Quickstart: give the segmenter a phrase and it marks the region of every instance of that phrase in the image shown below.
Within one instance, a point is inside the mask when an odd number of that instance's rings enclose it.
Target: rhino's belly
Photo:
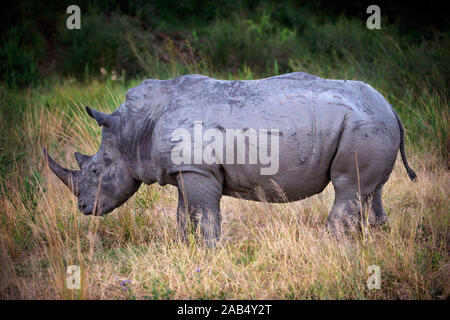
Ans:
[[[311,196],[321,192],[330,183],[329,170],[325,168],[315,168],[315,170],[311,170],[307,166],[286,169],[280,166],[280,171],[275,175],[271,176],[264,176],[260,175],[257,168],[251,168],[251,166],[242,166],[239,168],[231,166],[224,166],[225,172],[223,194],[233,197],[250,200],[275,203],[297,201]]]
[[[330,169],[337,146],[337,142],[340,132],[337,120],[325,129],[319,128],[315,131],[312,126],[285,128],[279,142],[278,157],[271,157],[270,161],[254,165],[248,164],[223,164],[224,178],[224,195],[259,201],[276,202],[296,201],[321,192],[330,182]]]

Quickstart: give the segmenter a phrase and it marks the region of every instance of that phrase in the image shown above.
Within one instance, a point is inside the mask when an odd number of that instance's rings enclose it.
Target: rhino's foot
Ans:
[[[361,224],[359,212],[355,203],[355,202],[346,200],[344,201],[335,201],[331,212],[328,218],[327,223],[327,228],[330,234],[337,238],[343,238],[354,235],[360,230],[360,222]]]
[[[382,186],[379,186],[375,191],[369,200],[370,201],[371,215],[373,218],[370,222],[371,226],[376,227],[377,227],[381,226],[387,223],[388,217],[382,205]]]
[[[383,225],[387,222],[388,218],[384,209],[382,206],[381,197],[381,186],[376,188],[374,192],[368,195],[363,198],[363,217],[360,223],[364,226],[368,225],[373,228],[378,227]]]
[[[383,225],[387,222],[388,218],[384,209],[382,206],[381,195],[382,186],[379,186],[374,192],[362,197],[362,211],[361,209],[360,200],[358,199],[349,200],[341,199],[339,195],[336,195],[336,199],[327,221],[327,227],[330,234],[337,237],[350,236],[361,231],[364,226],[369,225],[372,227],[378,227]],[[363,213],[361,218],[361,212]]]

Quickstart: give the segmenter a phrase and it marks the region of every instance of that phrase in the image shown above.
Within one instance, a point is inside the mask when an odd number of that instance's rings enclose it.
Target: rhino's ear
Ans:
[[[99,126],[103,126],[105,127],[112,128],[117,124],[118,120],[117,118],[99,111],[95,110],[92,109],[87,106],[86,105],[86,110],[87,114],[96,120]]]

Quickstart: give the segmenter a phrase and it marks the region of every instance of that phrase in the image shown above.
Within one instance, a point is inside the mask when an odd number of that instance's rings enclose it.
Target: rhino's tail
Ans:
[[[416,173],[412,170],[408,163],[406,156],[404,144],[404,135],[405,137],[404,129],[403,125],[395,110],[391,107],[396,117],[400,131],[400,151],[403,163],[406,169],[407,173],[409,177],[413,182],[417,182],[417,177]]]

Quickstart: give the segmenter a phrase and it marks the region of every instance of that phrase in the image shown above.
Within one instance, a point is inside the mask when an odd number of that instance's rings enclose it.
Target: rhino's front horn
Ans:
[[[61,166],[48,154],[47,150],[43,147],[42,149],[44,157],[46,160],[52,172],[78,197],[78,186],[77,177],[78,171],[69,170]]]

